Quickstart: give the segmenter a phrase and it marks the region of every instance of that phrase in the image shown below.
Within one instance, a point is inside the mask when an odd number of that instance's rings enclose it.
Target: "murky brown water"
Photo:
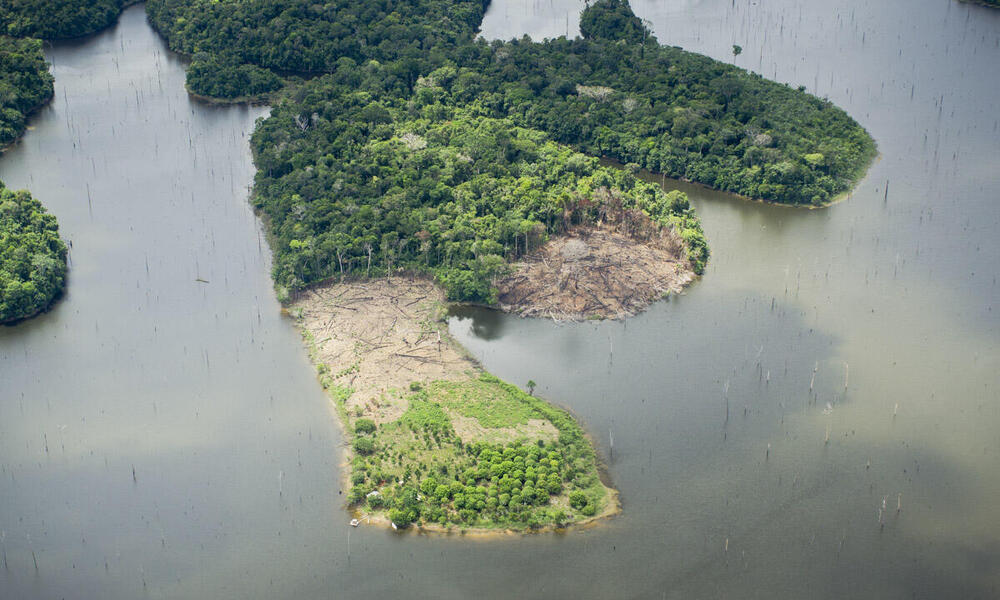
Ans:
[[[51,313],[15,328],[0,328],[0,538],[1,598],[468,598],[703,598],[994,598],[1000,595],[1000,345],[996,279],[1000,257],[1000,135],[996,108],[1000,95],[1000,12],[948,1],[865,3],[637,2],[633,4],[663,41],[730,61],[733,42],[745,48],[736,63],[827,96],[861,121],[878,141],[882,157],[851,198],[825,211],[801,211],[743,202],[687,185],[714,249],[709,271],[687,292],[626,323],[561,325],[476,311],[452,322],[452,329],[495,373],[519,384],[533,378],[546,396],[575,410],[602,445],[626,509],[620,517],[589,531],[490,541],[394,535],[382,529],[348,527],[337,482],[339,433],[292,326],[280,316],[271,288],[267,247],[245,198],[252,174],[246,137],[263,110],[208,107],[189,100],[183,90],[183,65],[168,54],[135,6],[109,33],[48,51],[56,73],[56,101],[32,121],[36,128],[0,160],[0,177],[11,187],[28,187],[55,212],[72,247],[69,294]],[[495,2],[483,26],[486,37],[562,34],[582,2]]]

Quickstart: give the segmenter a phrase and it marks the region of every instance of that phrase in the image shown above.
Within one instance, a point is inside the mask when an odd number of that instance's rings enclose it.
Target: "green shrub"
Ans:
[[[375,445],[372,439],[368,437],[359,436],[354,438],[352,445],[353,449],[360,454],[364,455],[368,455],[373,453],[375,449]]]
[[[376,428],[376,424],[373,420],[365,418],[359,418],[355,423],[355,432],[361,434],[369,434],[375,432]]]

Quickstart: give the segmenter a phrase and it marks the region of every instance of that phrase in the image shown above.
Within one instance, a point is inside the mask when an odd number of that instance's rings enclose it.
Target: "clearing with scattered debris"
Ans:
[[[552,239],[514,265],[512,274],[498,282],[498,299],[502,310],[529,317],[549,317],[560,320],[576,320],[593,317],[620,318],[636,314],[653,302],[671,293],[678,293],[695,278],[682,244],[671,231],[664,229],[660,235],[640,240],[606,228],[576,227],[566,234]]]

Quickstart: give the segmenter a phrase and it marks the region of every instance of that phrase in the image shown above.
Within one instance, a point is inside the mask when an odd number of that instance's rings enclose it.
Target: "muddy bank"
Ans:
[[[681,242],[669,232],[646,240],[638,240],[608,229],[580,227],[549,241],[514,265],[512,274],[498,282],[500,309],[523,316],[577,320],[589,318],[622,318],[640,312],[651,303],[671,293],[678,293],[695,278]]]

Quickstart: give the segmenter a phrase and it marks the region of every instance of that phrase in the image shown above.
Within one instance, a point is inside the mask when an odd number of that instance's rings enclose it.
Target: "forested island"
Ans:
[[[298,88],[303,78],[338,73],[383,102],[408,102],[419,78],[447,65],[456,69],[458,89],[451,100],[461,106],[477,99],[490,117],[514,119],[517,124],[547,132],[555,140],[592,155],[607,156],[673,177],[684,178],[722,190],[775,202],[820,206],[850,189],[876,154],[874,141],[853,119],[827,101],[710,58],[659,44],[623,0],[600,0],[583,12],[580,39],[486,43],[475,35],[487,2],[480,0],[425,0],[413,2],[312,4],[304,0],[276,2],[207,3],[200,0],[151,0],[147,5],[152,24],[165,35],[172,49],[194,56],[187,85],[199,95],[239,98],[267,95],[286,83]],[[294,105],[309,96],[304,89],[287,100]]]
[[[134,3],[138,0],[5,0],[0,7],[0,32],[15,37],[27,37],[51,40],[78,37],[94,33],[109,26],[116,21],[124,7]]]
[[[633,175],[642,168],[755,198],[787,204],[822,206],[852,187],[876,153],[873,140],[852,118],[826,101],[704,56],[662,46],[623,0],[599,0],[583,12],[578,40],[487,42],[476,36],[489,0],[422,0],[371,2],[148,0],[149,20],[174,50],[192,57],[186,83],[191,94],[223,101],[272,102],[272,115],[260,123],[250,142],[258,170],[252,200],[268,225],[275,257],[273,274],[280,296],[299,320],[324,387],[329,391],[350,439],[349,502],[368,518],[384,518],[399,526],[521,529],[565,525],[615,511],[614,493],[598,479],[596,455],[576,422],[563,412],[491,376],[466,357],[440,322],[440,305],[448,299],[490,304],[536,292],[519,284],[542,273],[594,295],[589,281],[579,286],[577,259],[603,255],[593,240],[624,249],[644,246],[658,252],[643,259],[673,262],[674,287],[703,272],[710,253],[699,223],[685,196],[642,182]],[[638,307],[673,287],[626,276],[626,286],[652,286],[636,302],[577,302],[574,311],[605,316]],[[554,256],[570,271],[529,269],[554,257],[537,254],[558,239],[569,239]],[[625,169],[602,168],[597,157],[615,158]],[[622,264],[590,268],[604,278]]]
[[[10,191],[0,181],[0,323],[10,323],[31,317],[47,309],[63,290],[67,267],[67,248],[59,236],[56,218],[47,213],[43,206],[26,191]]]
[[[269,101],[273,114],[258,125],[251,142],[258,171],[252,200],[270,229],[278,294],[296,316],[351,441],[348,501],[366,515],[404,526],[516,529],[562,526],[615,512],[615,494],[599,480],[596,452],[570,415],[482,371],[446,333],[440,309],[448,300],[487,303],[531,315],[567,309],[575,316],[622,316],[679,287],[704,270],[710,250],[686,196],[643,182],[633,175],[641,168],[772,202],[821,207],[854,185],[875,153],[874,141],[845,113],[824,100],[706,57],[661,45],[623,0],[599,0],[582,12],[581,38],[487,43],[476,35],[489,0],[418,0],[375,2],[148,0],[148,19],[174,50],[189,55],[188,91],[220,101]],[[66,252],[54,221],[28,193],[4,191],[3,314],[20,319],[47,307],[63,286]],[[127,2],[54,0],[42,11],[36,3],[12,2],[0,8],[0,21],[9,35],[57,38],[83,35],[112,23]],[[3,38],[12,89],[4,95],[3,132],[12,140],[24,130],[25,116],[52,96],[52,83],[38,41]],[[597,277],[623,295],[610,300],[593,291]],[[540,277],[553,280],[548,291],[524,283]],[[624,169],[601,166],[597,157],[615,158]],[[532,295],[547,294],[548,302],[531,304]]]

